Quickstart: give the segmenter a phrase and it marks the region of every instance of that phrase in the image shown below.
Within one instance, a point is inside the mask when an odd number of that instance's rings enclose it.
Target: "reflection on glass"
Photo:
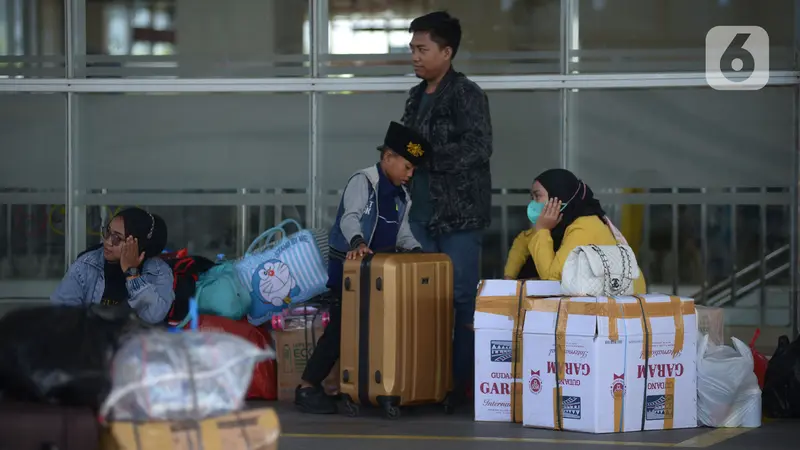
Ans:
[[[494,189],[522,189],[528,192],[534,176],[543,171],[560,165],[560,94],[556,91],[487,91],[491,107],[494,151],[491,164]],[[382,141],[388,122],[401,118],[407,93],[383,92],[346,94],[334,93],[322,95],[320,100],[321,120],[322,125],[320,143],[323,188],[329,190],[341,189],[354,171],[374,163],[378,160],[374,148]]]
[[[87,77],[181,77],[186,78],[307,76],[310,72],[307,64],[308,56],[303,54],[304,22],[308,20],[308,2],[292,0],[239,0],[235,2],[218,2],[214,0],[180,0],[171,2],[86,2],[86,25]]]
[[[145,28],[150,26],[151,22],[151,12],[149,8],[145,7],[136,7],[132,24],[136,28]]]
[[[79,138],[81,174],[79,182],[83,189],[120,191],[137,189],[183,191],[198,189],[234,192],[238,189],[308,189],[309,104],[307,94],[293,93],[289,94],[211,94],[137,95],[79,94],[78,109],[81,116]],[[148,168],[133,175],[130,168]]]
[[[63,205],[19,204],[0,204],[0,283],[4,280],[49,279],[59,278],[64,274],[65,246],[65,237],[63,225]],[[0,297],[5,297],[1,291]]]
[[[61,78],[65,76],[64,12],[62,0],[0,0],[0,78]]]
[[[453,65],[459,70],[474,75],[540,73],[557,73],[559,69],[559,44],[560,2],[556,0],[474,2],[443,0],[432,2],[426,0],[394,1],[377,4],[369,2],[344,2],[329,1],[328,54],[321,55],[322,72],[329,76],[385,76],[408,75],[412,73],[407,49],[410,38],[408,27],[414,18],[434,10],[446,10],[460,20],[463,32],[461,46]]]
[[[570,73],[633,72],[669,72],[684,71],[703,72],[705,68],[705,35],[711,28],[721,25],[754,25],[762,27],[768,32],[770,41],[770,64],[772,70],[786,70],[792,67],[796,1],[792,0],[770,0],[768,9],[762,0],[605,0],[601,1],[578,1],[577,21],[579,28],[579,42],[570,42]]]
[[[64,217],[63,204],[65,197],[66,178],[65,174],[66,94],[0,94],[0,147],[6,155],[0,165],[0,194],[10,199],[10,204],[0,204],[0,280],[38,279],[58,278],[63,275],[65,254]],[[0,297],[4,296],[5,289],[0,285]]]
[[[481,258],[480,275],[482,279],[502,279],[505,262],[502,251],[503,243],[499,225],[501,222],[501,208],[497,207],[492,207],[491,219],[493,226],[484,232],[481,250]]]
[[[679,187],[788,186],[792,179],[792,156],[795,149],[793,87],[769,87],[758,91],[716,91],[709,88],[634,89],[624,90],[584,90],[569,92],[570,114],[569,167],[593,186],[623,188],[627,187],[666,188]]]
[[[247,207],[247,222],[245,226],[246,235],[241,236],[240,207],[234,206],[186,206],[96,205],[87,207],[86,228],[86,239],[88,247],[101,241],[101,231],[119,211],[132,207],[138,207],[159,215],[165,220],[168,228],[168,240],[166,248],[169,252],[186,248],[189,253],[206,257],[213,260],[218,254],[224,254],[229,260],[241,256],[240,249],[245,249],[263,232],[285,219],[292,218],[305,227],[305,205],[286,205],[280,206],[268,205]],[[57,224],[53,230],[59,229]],[[294,229],[286,231],[291,233]]]
[[[333,54],[380,54],[391,53],[408,48],[409,36],[408,29],[413,18],[391,18],[377,19],[363,18],[333,17],[329,20],[328,31],[329,44],[328,53]],[[308,36],[304,40],[304,52],[310,52],[310,44]],[[304,26],[309,28],[310,22],[306,21]]]

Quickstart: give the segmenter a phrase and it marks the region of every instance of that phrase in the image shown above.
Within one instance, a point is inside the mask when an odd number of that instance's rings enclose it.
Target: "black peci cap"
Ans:
[[[422,163],[427,157],[431,148],[430,144],[419,134],[409,128],[402,125],[396,122],[391,122],[385,136],[383,145],[379,146],[377,150],[382,150],[386,148],[405,158],[412,164],[416,166]]]

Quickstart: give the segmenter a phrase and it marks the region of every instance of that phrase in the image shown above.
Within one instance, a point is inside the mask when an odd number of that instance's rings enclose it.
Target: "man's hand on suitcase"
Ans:
[[[361,243],[357,249],[349,251],[345,257],[350,260],[363,257],[364,255],[374,253],[366,246],[368,245]]]

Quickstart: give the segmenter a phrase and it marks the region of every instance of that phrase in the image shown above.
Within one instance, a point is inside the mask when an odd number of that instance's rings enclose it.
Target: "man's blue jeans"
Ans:
[[[483,234],[483,230],[462,231],[449,233],[438,236],[431,236],[427,229],[427,224],[411,222],[412,233],[422,246],[423,252],[440,253],[445,253],[451,258],[454,272],[454,301],[453,372],[455,388],[462,391],[471,385],[474,370],[474,332],[472,328],[475,309],[475,300],[479,278],[480,254]]]

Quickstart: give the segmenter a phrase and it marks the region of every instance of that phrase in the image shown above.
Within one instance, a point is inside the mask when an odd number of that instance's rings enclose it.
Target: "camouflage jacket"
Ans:
[[[435,235],[452,232],[488,228],[491,218],[491,181],[490,160],[493,150],[492,126],[487,95],[478,85],[452,68],[445,76],[424,111],[420,111],[420,106],[427,82],[422,82],[410,90],[401,122],[423,135],[432,145],[432,153],[425,166],[418,169],[428,171],[430,199],[433,212],[429,224],[429,231]]]

